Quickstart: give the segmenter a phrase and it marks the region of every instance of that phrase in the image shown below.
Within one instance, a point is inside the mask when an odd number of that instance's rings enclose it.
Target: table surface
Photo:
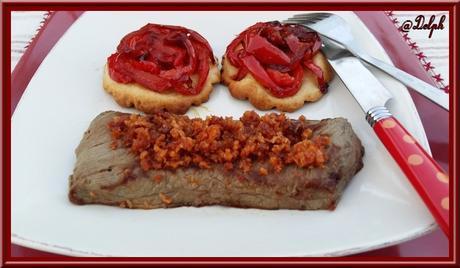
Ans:
[[[433,68],[426,69],[432,77],[436,79],[437,84],[440,88],[447,85],[447,81],[449,81],[448,54],[449,50],[448,43],[448,30],[443,31],[437,31],[433,34],[432,38],[428,38],[426,33],[419,31],[415,31],[409,32],[409,38],[408,45],[415,42],[415,47],[412,49],[415,54],[422,52],[422,64],[429,62]],[[387,256],[416,257],[420,256],[433,257],[447,257],[449,250],[447,237],[438,229],[433,232],[424,236],[398,245],[359,254],[355,256]],[[38,11],[34,12],[12,12],[11,67],[12,71],[23,54],[31,40],[35,35],[43,24],[46,13],[45,11]],[[388,12],[390,20],[391,18],[396,27],[407,20],[412,20],[419,15],[448,15],[447,13],[440,12],[436,13],[427,11],[399,11],[397,12]],[[11,256],[16,257],[42,257],[59,256],[54,254],[24,247],[13,244],[11,248]]]

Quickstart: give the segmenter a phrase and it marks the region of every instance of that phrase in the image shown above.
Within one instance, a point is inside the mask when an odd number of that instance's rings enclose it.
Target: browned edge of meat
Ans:
[[[362,160],[364,149],[359,139],[346,119],[340,118],[308,121],[314,135],[330,135],[331,145],[325,150],[329,158],[325,168],[302,168],[292,165],[287,166],[279,173],[269,173],[263,177],[256,171],[246,173],[237,169],[228,171],[221,165],[213,165],[209,170],[192,167],[173,170],[154,170],[145,171],[141,169],[135,156],[124,148],[111,149],[112,138],[107,125],[114,117],[123,113],[109,111],[100,114],[93,120],[76,150],[77,161],[69,182],[69,200],[76,204],[101,204],[132,208],[141,208],[146,209],[185,206],[196,206],[219,205],[246,208],[275,209],[297,209],[301,210],[334,209],[348,182],[363,166]],[[268,167],[269,163],[255,163],[255,171],[263,167]]]

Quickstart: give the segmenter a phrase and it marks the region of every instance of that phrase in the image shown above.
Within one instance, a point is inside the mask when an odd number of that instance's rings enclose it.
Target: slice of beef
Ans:
[[[272,172],[262,177],[258,172],[246,172],[236,169],[228,171],[221,165],[213,165],[209,170],[192,167],[170,170],[153,170],[145,171],[141,169],[135,155],[124,148],[111,149],[112,138],[107,125],[113,118],[121,113],[109,111],[98,115],[91,123],[76,151],[77,160],[73,175],[70,176],[69,199],[76,204],[103,204],[123,207],[148,209],[184,206],[198,206],[217,205],[249,208],[272,209],[297,209],[301,210],[334,209],[348,182],[363,166],[362,158],[364,151],[360,141],[353,131],[351,126],[344,118],[326,119],[319,121],[308,121],[313,131],[313,135],[330,135],[331,143],[326,152],[329,158],[324,168],[300,168],[294,165],[288,165],[279,173]],[[255,170],[269,165],[267,163],[255,163]]]

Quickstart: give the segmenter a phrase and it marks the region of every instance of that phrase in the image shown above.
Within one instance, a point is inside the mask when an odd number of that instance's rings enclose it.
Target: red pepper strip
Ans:
[[[292,62],[294,63],[298,63],[302,58],[306,57],[306,54],[309,49],[310,45],[309,43],[305,43],[301,42],[300,41],[297,37],[292,34],[290,34],[290,35],[286,37],[286,43],[291,51],[292,53]]]
[[[190,33],[192,38],[200,43],[204,46],[206,51],[212,51],[212,49],[210,45],[206,40],[206,39],[196,32],[192,30],[189,30]],[[212,63],[215,63],[215,59],[211,54],[211,57]]]
[[[255,77],[263,86],[271,89],[275,89],[279,87],[274,83],[265,70],[258,60],[252,55],[249,55],[241,59],[244,64],[247,68]]]
[[[116,64],[118,59],[118,57],[122,54],[117,53],[113,53],[108,59],[108,69],[110,77],[116,81],[120,82],[121,83],[129,83],[133,81],[131,77],[121,68]]]
[[[316,54],[320,49],[321,47],[321,41],[318,39],[316,40],[315,41],[311,50],[312,50],[312,55]]]
[[[279,71],[273,69],[267,68],[267,72],[271,79],[278,85],[282,87],[292,86],[292,85],[295,81],[294,77],[291,76],[287,73],[283,73]]]
[[[283,37],[280,32],[281,32],[282,29],[281,24],[274,24],[277,26],[269,27],[265,27],[262,33],[266,37],[268,41],[276,46],[281,46],[285,44],[284,38]]]
[[[227,48],[227,51],[226,56],[230,62],[230,63],[236,67],[240,67],[241,65],[241,61],[239,56],[238,58],[238,52],[237,54],[236,47],[241,44],[240,43],[242,39],[242,35],[239,35],[232,43],[231,42]]]
[[[285,39],[286,43],[291,51],[294,53],[295,53],[300,49],[303,47],[307,47],[306,46],[302,44],[296,36],[292,34],[289,34]]]
[[[292,96],[293,95],[297,93],[300,88],[301,85],[303,80],[304,72],[303,67],[299,64],[292,68],[292,69],[294,80],[293,86],[285,88],[277,95],[284,97]]]
[[[237,81],[238,81],[242,79],[247,75],[249,71],[248,70],[245,66],[241,66],[238,70],[238,73],[232,78]]]
[[[167,80],[147,72],[135,70],[135,71],[130,72],[132,73],[133,80],[134,80],[138,83],[147,88],[151,85],[154,84],[155,86],[155,90],[159,92],[163,92],[168,89],[172,88],[171,82]]]
[[[131,64],[137,69],[138,69],[154,74],[158,74],[160,73],[160,69],[158,65],[156,63],[149,61],[131,61]]]
[[[207,78],[207,75],[206,75],[209,71],[209,63],[205,60],[209,58],[208,55],[204,54],[200,54],[199,57],[197,70],[198,68],[198,81],[197,81],[195,86],[193,87],[188,87],[189,85],[185,86],[182,82],[182,84],[176,84],[175,87],[176,91],[184,95],[195,95],[199,93],[198,88],[202,88]]]
[[[190,40],[185,39],[187,40],[184,40],[184,44],[186,47],[189,57],[189,64],[185,66],[181,66],[175,65],[173,66],[176,67],[168,70],[165,70],[160,72],[160,76],[167,79],[174,80],[180,80],[180,78],[187,75],[196,68],[196,61],[197,61],[194,47],[193,46],[190,41]],[[181,54],[179,51],[178,53],[174,53],[179,55]],[[171,61],[175,62],[175,59]],[[178,51],[180,50],[175,50]]]
[[[187,37],[189,37],[199,43],[200,43],[205,46],[207,50],[212,51],[211,47],[205,38],[201,36],[198,32],[191,30],[181,26],[164,25],[148,24],[148,25],[143,27],[151,26],[150,27],[154,26],[158,26],[162,29],[167,31],[174,30],[175,30],[179,32],[185,32],[187,33]],[[215,60],[214,57],[212,57],[212,61],[214,64]]]
[[[253,55],[249,55],[241,59],[244,64],[255,78],[258,81],[265,87],[271,90],[272,94],[278,97],[285,97],[294,95],[298,90],[303,77],[303,71],[300,66],[294,69],[294,82],[291,87],[283,88],[277,85],[271,78],[257,59]]]
[[[312,72],[317,78],[317,82],[322,92],[326,92],[327,90],[327,85],[324,80],[324,75],[322,69],[316,65],[313,61],[309,60],[310,61],[304,61],[304,66]]]
[[[170,49],[174,50],[173,51],[173,57],[176,57],[176,59],[172,61],[174,62],[174,66],[177,67],[178,65],[176,63],[178,55],[183,55],[188,54],[189,58],[189,66],[190,64],[192,69],[195,69],[196,65],[196,51],[194,45],[191,40],[187,37],[187,34],[183,33],[172,33],[173,36],[168,36],[170,37],[165,38],[165,41],[173,42],[177,43],[170,46]],[[158,51],[162,52],[166,49],[165,42],[164,42],[157,47]],[[185,46],[186,50],[184,52],[183,48],[179,48],[178,46]]]
[[[178,55],[176,57],[174,60],[173,65],[176,67],[180,66],[186,63],[186,59],[188,56],[188,55],[185,51],[181,50],[177,50]]]
[[[281,50],[269,42],[264,38],[258,35],[250,36],[246,47],[246,51],[255,55],[256,58],[262,63],[268,64],[272,64],[289,65],[290,63],[290,58]]]
[[[304,62],[304,66],[309,69],[309,70],[313,72],[313,74],[317,77],[318,81],[318,84],[323,84],[324,82],[324,78],[323,73],[320,67],[313,63],[314,62],[310,60]]]
[[[142,71],[134,67],[133,61],[129,59],[121,60],[124,57],[116,57],[115,67],[113,70],[121,74],[125,77],[129,77],[131,82],[136,82],[146,87],[153,83],[155,84],[157,92],[162,92],[171,87],[171,83],[167,80],[145,71]],[[109,65],[110,67],[110,60]]]
[[[266,23],[259,22],[252,26],[251,26],[238,35],[227,47],[226,51],[227,51],[226,55],[229,59],[230,63],[236,67],[238,67],[242,66],[242,62],[240,58],[244,57],[242,56],[244,55],[238,55],[236,48],[241,45],[243,40],[249,32],[256,31]],[[245,50],[241,50],[239,51],[243,51]]]

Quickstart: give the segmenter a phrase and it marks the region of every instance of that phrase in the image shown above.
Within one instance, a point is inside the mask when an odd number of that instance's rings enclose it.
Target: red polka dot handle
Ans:
[[[448,176],[441,168],[415,140],[403,126],[392,116],[376,121],[373,127],[377,135],[415,188],[426,204],[440,227],[447,236],[449,233],[449,188],[448,186],[449,180]]]

